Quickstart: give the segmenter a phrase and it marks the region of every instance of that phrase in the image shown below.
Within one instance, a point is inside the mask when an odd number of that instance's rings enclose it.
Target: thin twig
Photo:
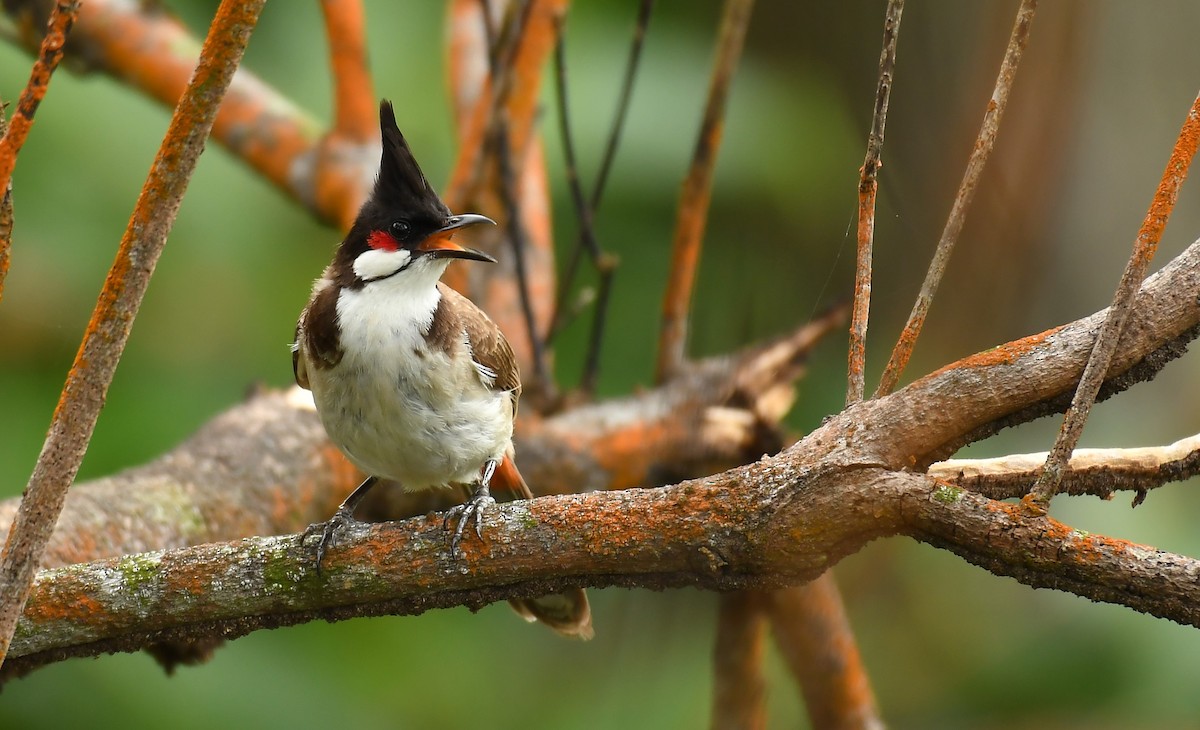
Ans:
[[[0,197],[0,300],[2,300],[5,280],[10,264],[10,257],[12,233],[14,224],[14,214],[12,200],[11,179],[9,184]]]
[[[588,252],[599,275],[598,293],[591,334],[579,390],[589,396],[594,393],[599,372],[599,358],[616,260],[614,256],[604,253],[596,239],[593,219],[594,207],[586,198],[580,181],[573,137],[571,129],[567,88],[567,67],[564,36],[565,16],[559,16],[557,26],[558,41],[555,48],[555,75],[560,127],[568,186],[579,224],[579,243],[572,259],[573,264],[579,260],[579,252],[582,248]],[[553,323],[557,318],[570,283],[568,275],[560,286]],[[573,265],[568,273],[572,275],[577,267]]]
[[[540,336],[530,294],[526,257],[527,241],[522,219],[522,212],[517,197],[517,181],[520,174],[514,169],[509,138],[509,126],[504,112],[500,112],[495,121],[493,139],[499,171],[499,192],[505,212],[506,231],[514,253],[514,260],[522,312],[529,337],[533,360],[533,372],[537,386],[547,396],[553,388],[545,345]]]
[[[1029,35],[1030,27],[1037,5],[1037,0],[1022,0],[991,98],[948,219],[914,306],[892,352],[874,397],[885,395],[894,390],[916,344],[933,299],[965,221],[966,213],[976,191],[984,167],[993,148],[1001,119],[1007,105],[1010,90]]]
[[[785,661],[800,686],[812,728],[883,728],[882,723],[868,677],[847,618],[841,596],[830,572],[804,585],[772,592],[766,605],[776,643]]]
[[[593,217],[598,209],[623,131],[648,25],[653,9],[655,0],[641,0],[617,106],[589,201],[589,208]],[[582,234],[572,251],[560,281],[554,311],[545,342],[550,343],[566,326],[576,313],[577,307],[568,307],[568,293],[572,287],[582,258],[584,243]],[[595,301],[600,308],[595,315],[598,321],[593,328],[591,340],[596,356],[589,355],[588,362],[598,360],[598,344],[603,327],[602,312],[606,311],[613,273],[618,262],[614,256],[602,260],[592,259],[600,273],[599,294],[588,298],[588,303]],[[565,101],[561,113],[565,114]]]
[[[542,69],[555,44],[554,19],[566,7],[566,0],[527,0],[509,3],[497,34],[495,53],[488,54],[478,0],[459,0],[454,5],[450,67],[456,107],[459,152],[444,200],[452,210],[490,210],[500,224],[483,248],[499,254],[498,247],[516,246],[521,260],[507,253],[501,266],[482,271],[452,266],[442,281],[474,298],[508,334],[523,372],[548,372],[543,339],[554,297],[542,294],[554,289],[553,256],[543,152],[537,124]],[[535,397],[535,410],[557,401],[549,378],[543,378],[546,388],[539,387],[531,375],[527,394]],[[522,216],[518,223],[503,219],[504,214],[519,207]],[[489,66],[488,56],[494,57],[494,71],[482,72]],[[519,234],[518,240],[507,236],[510,228]],[[523,340],[517,333],[522,329],[529,333]],[[529,332],[531,315],[536,327]]]
[[[762,672],[766,623],[761,592],[739,591],[720,595],[718,606],[717,632],[714,650],[714,679],[713,706],[710,727],[714,730],[752,730],[766,727],[765,682]]]
[[[322,0],[321,5],[329,47],[334,94],[335,122],[330,134],[359,142],[374,140],[378,134],[376,122],[376,103],[366,52],[364,11],[360,0]]]
[[[904,0],[889,0],[885,19],[878,85],[865,160],[860,172],[858,201],[857,257],[853,308],[849,339],[847,405],[863,400],[865,387],[866,338],[869,316],[872,274],[874,219],[878,184],[877,175],[880,167],[887,111],[896,63],[896,51]]]
[[[46,34],[43,39],[28,82],[19,99],[17,108],[0,143],[0,188],[6,188],[11,178],[17,156],[33,123],[35,114],[48,89],[49,80],[62,57],[67,35],[78,16],[79,2],[60,0],[54,5],[49,18]]]
[[[688,175],[684,182],[673,241],[671,261],[663,304],[663,317],[660,332],[656,380],[661,383],[678,372],[685,360],[686,329],[692,291],[697,270],[710,199],[714,166],[722,135],[724,111],[729,89],[741,52],[754,0],[726,0],[720,26],[717,55],[709,85],[706,107]]]
[[[588,202],[593,218],[600,205],[612,166],[629,113],[629,104],[642,55],[642,47],[646,40],[646,29],[650,22],[650,16],[654,11],[654,0],[643,0],[637,11],[637,19],[634,25],[634,40],[630,43],[629,58],[625,63],[625,73],[608,137],[592,189],[592,197]],[[607,253],[592,260],[600,279],[596,287],[595,316],[592,323],[592,335],[588,340],[588,353],[584,363],[580,387],[584,394],[592,394],[595,390],[596,378],[600,370],[600,347],[608,314],[608,306],[612,293],[612,278],[617,269],[618,260],[616,256]]]
[[[236,69],[265,0],[222,0],[202,49],[199,65],[173,116],[163,142],[140,195],[55,410],[49,432],[6,541],[0,567],[0,663],[7,654],[19,615],[27,598],[35,570],[85,452],[135,316],[199,156],[213,124],[218,107]]]
[[[5,281],[10,265],[11,240],[13,226],[12,189],[11,178],[6,186],[0,199],[0,301],[2,301]],[[8,124],[5,112],[6,104],[0,99],[0,138],[7,132]]]
[[[590,204],[593,211],[598,209],[605,189],[609,173],[619,146],[638,69],[649,21],[653,11],[655,0],[642,0],[640,5],[617,106],[592,192]]]
[[[47,91],[50,79],[62,57],[67,35],[78,16],[79,2],[60,0],[52,8],[43,40],[26,86],[20,95],[16,111],[8,122],[0,139],[0,189],[3,193],[2,211],[0,215],[0,252],[0,299],[2,297],[10,260],[12,213],[11,206],[11,179],[17,157],[32,125],[36,111]]]
[[[1188,112],[1156,192],[1133,245],[1133,250],[1116,290],[1113,301],[1103,322],[1074,396],[1041,474],[1032,487],[1026,504],[1037,510],[1044,510],[1058,489],[1072,452],[1077,443],[1115,352],[1133,301],[1152,260],[1200,142],[1200,96],[1197,96]]]
[[[459,153],[443,196],[451,210],[460,210],[468,200],[472,199],[483,173],[484,166],[488,157],[485,153],[489,140],[494,140],[496,120],[500,110],[505,108],[514,85],[515,67],[526,48],[527,32],[536,0],[525,0],[514,6],[510,6],[500,32],[488,41],[491,45],[488,50],[489,76],[467,117],[459,135]]]

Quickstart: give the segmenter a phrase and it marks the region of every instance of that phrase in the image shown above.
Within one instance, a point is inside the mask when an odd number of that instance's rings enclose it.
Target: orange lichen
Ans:
[[[711,198],[716,158],[722,141],[725,110],[732,79],[741,55],[746,31],[751,13],[752,3],[732,1],[725,4],[720,27],[716,60],[710,77],[705,110],[689,169],[683,184],[673,237],[671,258],[663,300],[655,375],[658,382],[664,382],[678,371],[685,359],[687,321]]]
[[[1060,326],[1051,329],[997,346],[991,349],[980,352],[946,365],[925,377],[933,377],[952,370],[989,368],[999,365],[1011,365],[1043,345],[1047,339],[1060,331],[1064,327]]]
[[[672,430],[681,427],[673,422],[649,421],[630,428],[613,430],[593,445],[593,452],[597,461],[608,473],[608,489],[621,489],[645,484],[650,468],[658,451],[646,445],[668,441]]]
[[[51,12],[47,29],[29,80],[19,99],[17,109],[0,143],[0,194],[7,189],[14,168],[17,155],[22,146],[33,123],[35,113],[46,93],[51,76],[62,57],[66,38],[78,15],[79,5],[74,2],[56,2]]]
[[[77,591],[71,600],[51,600],[29,601],[23,614],[24,620],[39,624],[60,621],[84,625],[104,623],[109,614],[105,606],[93,597]]]

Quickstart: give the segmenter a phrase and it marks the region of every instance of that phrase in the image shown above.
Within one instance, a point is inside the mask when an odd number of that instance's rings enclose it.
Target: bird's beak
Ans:
[[[416,247],[417,251],[438,258],[455,258],[482,261],[495,263],[496,259],[485,253],[477,250],[465,248],[452,241],[452,236],[459,229],[478,224],[485,223],[495,225],[494,221],[485,216],[474,214],[463,214],[453,216],[447,220],[445,225],[431,234]]]

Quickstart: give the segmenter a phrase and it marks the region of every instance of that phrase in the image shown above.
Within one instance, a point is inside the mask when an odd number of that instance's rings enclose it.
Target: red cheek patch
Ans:
[[[384,231],[377,230],[371,232],[368,236],[368,243],[370,247],[377,250],[394,251],[398,250],[398,243],[390,234]]]

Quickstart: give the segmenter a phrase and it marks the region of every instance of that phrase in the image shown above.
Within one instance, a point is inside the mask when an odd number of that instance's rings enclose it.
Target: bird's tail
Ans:
[[[539,621],[559,634],[567,637],[588,640],[594,637],[589,601],[585,589],[574,589],[564,593],[552,594],[531,599],[513,599],[508,602],[520,616],[530,622]],[[508,491],[524,499],[532,499],[534,495],[516,467],[512,455],[508,453],[497,467],[491,481],[491,485]]]

